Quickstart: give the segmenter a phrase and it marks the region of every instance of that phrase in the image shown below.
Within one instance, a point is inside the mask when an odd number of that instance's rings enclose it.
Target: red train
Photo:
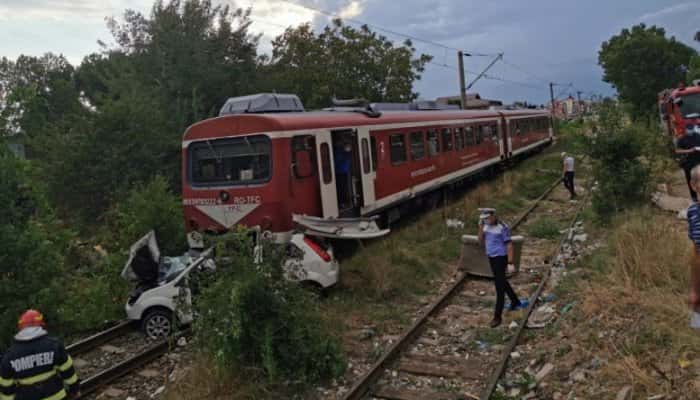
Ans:
[[[183,205],[188,230],[223,232],[238,224],[270,231],[281,241],[288,240],[296,223],[320,236],[354,238],[378,236],[386,232],[378,230],[367,217],[384,216],[391,221],[399,217],[403,205],[450,184],[546,146],[553,138],[549,113],[541,110],[475,111],[440,109],[433,104],[415,103],[404,105],[380,103],[364,107],[340,107],[306,113],[297,97],[292,95],[262,94],[230,99],[222,109],[219,117],[205,120],[190,126],[184,134],[182,149]]]

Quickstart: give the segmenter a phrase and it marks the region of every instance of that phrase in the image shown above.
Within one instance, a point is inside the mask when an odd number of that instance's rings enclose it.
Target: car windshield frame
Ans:
[[[694,93],[692,94],[685,95],[681,97],[682,101],[679,108],[680,113],[683,118],[700,118],[700,93]],[[696,114],[696,116],[692,117],[688,117],[689,115],[693,115]]]
[[[188,146],[187,155],[187,178],[190,185],[194,187],[224,187],[256,185],[265,183],[270,181],[273,173],[272,148],[272,143],[269,136],[260,134],[253,135],[239,136],[217,139],[211,139],[193,142]],[[205,177],[203,170],[206,166],[210,168],[210,177]],[[242,164],[249,162],[248,168],[243,168]],[[208,162],[207,165],[202,164],[196,165],[200,162]],[[244,177],[243,174],[249,174],[249,177]],[[226,174],[227,167],[230,173]],[[235,173],[239,174],[235,177]]]

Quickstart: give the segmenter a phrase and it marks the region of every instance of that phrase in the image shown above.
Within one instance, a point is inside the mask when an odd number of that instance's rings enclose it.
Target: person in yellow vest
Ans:
[[[38,310],[28,310],[18,319],[18,332],[15,336],[13,344],[3,356],[0,366],[0,400],[61,400],[73,395],[77,395],[79,391],[79,381],[71,357],[67,353],[61,341],[53,337],[48,336],[43,316]]]

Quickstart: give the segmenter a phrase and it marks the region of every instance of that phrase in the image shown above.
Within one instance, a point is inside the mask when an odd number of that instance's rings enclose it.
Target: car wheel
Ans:
[[[145,316],[142,320],[142,329],[144,333],[149,339],[158,340],[166,338],[172,334],[173,330],[173,323],[172,312],[162,309],[155,309],[147,312]]]

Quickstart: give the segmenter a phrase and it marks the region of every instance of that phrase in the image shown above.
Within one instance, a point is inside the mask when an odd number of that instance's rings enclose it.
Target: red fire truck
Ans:
[[[662,125],[665,133],[675,141],[686,134],[693,133],[700,134],[700,80],[695,80],[692,86],[687,86],[681,85],[675,89],[668,89],[661,92],[658,97],[658,102],[661,120]]]

